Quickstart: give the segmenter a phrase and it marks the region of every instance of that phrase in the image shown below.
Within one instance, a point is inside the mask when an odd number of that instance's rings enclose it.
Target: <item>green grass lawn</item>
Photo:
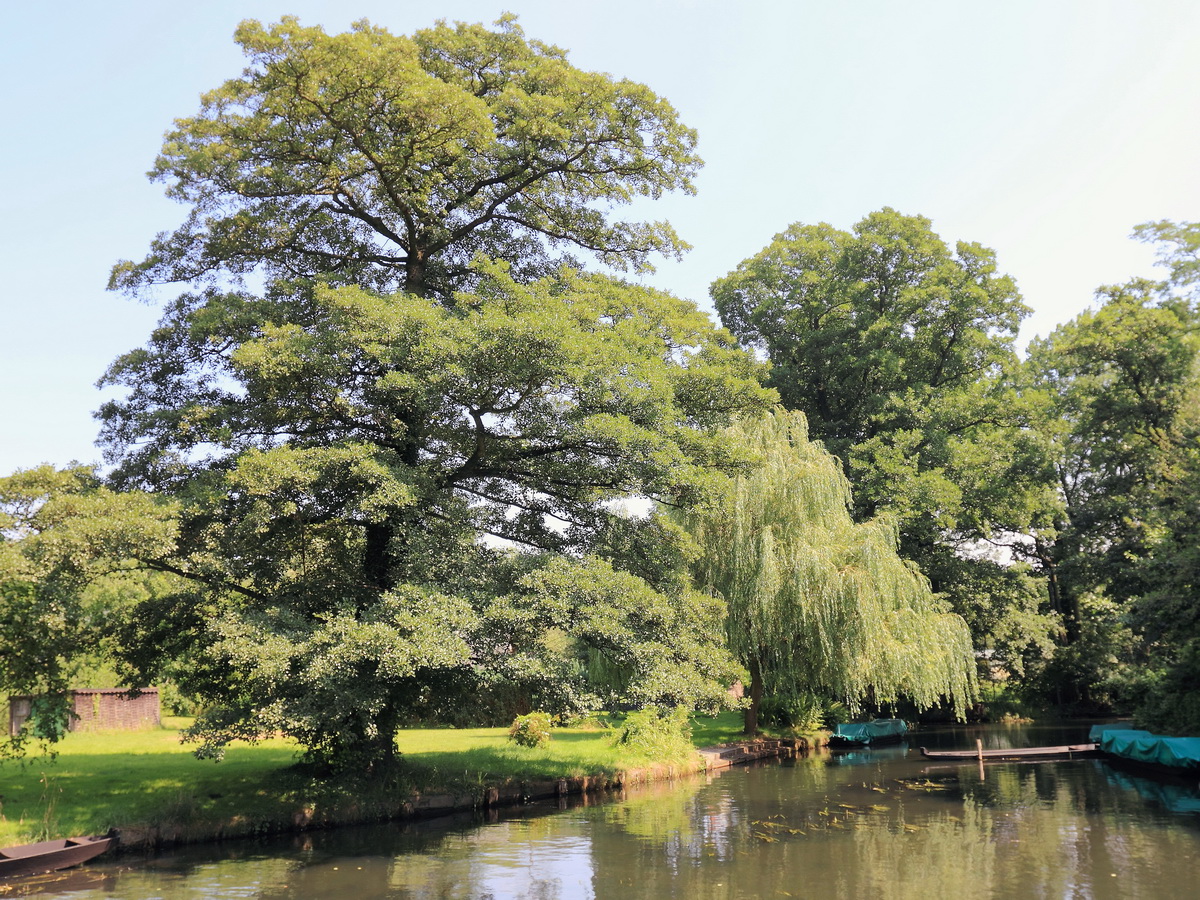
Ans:
[[[692,742],[697,747],[709,747],[742,739],[744,718],[743,713],[739,711],[729,711],[714,717],[695,717],[692,721]]]
[[[181,744],[177,727],[158,730],[69,734],[58,747],[57,758],[7,762],[0,767],[0,845],[73,834],[102,833],[112,827],[143,826],[194,815],[204,818],[225,818],[245,809],[250,816],[279,807],[264,789],[272,774],[288,768],[295,759],[295,746],[283,739],[232,747],[223,762],[196,760],[189,747]]]
[[[363,797],[364,785],[315,780],[295,768],[297,746],[283,739],[231,746],[222,762],[195,759],[190,746],[179,743],[181,722],[171,719],[163,729],[135,732],[70,733],[58,746],[58,757],[0,764],[0,846],[59,836],[102,833],[115,826],[123,829],[184,825],[198,834],[223,826],[228,830],[253,831],[259,824],[286,823],[300,806],[337,810],[353,803],[390,803],[414,790],[464,792],[511,780],[606,774],[652,765],[657,761],[614,746],[606,728],[556,728],[547,748],[522,748],[507,740],[507,728],[404,729],[396,739],[406,765],[399,781],[387,786],[367,785],[381,796]],[[692,739],[697,746],[707,746],[738,738],[741,714],[727,713],[714,719],[695,719]]]

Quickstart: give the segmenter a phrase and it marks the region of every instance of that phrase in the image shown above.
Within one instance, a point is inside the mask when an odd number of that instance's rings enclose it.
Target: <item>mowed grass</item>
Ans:
[[[168,720],[170,727],[136,732],[71,733],[57,747],[57,757],[0,764],[0,846],[69,835],[104,833],[110,828],[133,829],[182,826],[195,836],[222,830],[248,833],[286,826],[300,807],[335,810],[356,804],[383,810],[415,791],[465,793],[510,781],[609,774],[669,762],[684,764],[686,760],[658,760],[614,745],[611,730],[602,727],[556,728],[548,747],[525,749],[507,740],[507,728],[405,729],[396,738],[405,763],[399,778],[386,783],[314,778],[296,766],[300,748],[285,738],[230,746],[222,762],[195,759],[192,746],[180,743],[182,721]],[[693,730],[696,747],[736,739],[741,716],[729,712],[715,719],[697,719]]]
[[[185,819],[223,820],[239,814],[270,817],[281,805],[266,791],[273,775],[289,768],[296,758],[294,743],[278,740],[231,747],[223,761],[197,760],[188,746],[181,744],[179,728],[162,728],[154,731],[71,733],[58,745],[56,758],[5,762],[0,768],[0,845],[79,834],[103,833],[111,827],[145,827]]]
[[[692,721],[692,742],[697,748],[710,747],[743,739],[744,715],[739,711],[729,711],[714,717],[695,717]]]

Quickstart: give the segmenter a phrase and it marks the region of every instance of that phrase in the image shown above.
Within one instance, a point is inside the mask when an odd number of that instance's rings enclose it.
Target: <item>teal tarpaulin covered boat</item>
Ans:
[[[1101,751],[1121,759],[1158,766],[1177,772],[1200,771],[1200,737],[1169,737],[1156,735],[1143,730],[1120,728],[1109,726],[1097,726],[1092,729],[1090,737],[1097,742]]]
[[[900,719],[876,719],[867,723],[842,723],[837,725],[830,739],[830,746],[869,746],[897,742],[906,736],[908,731],[906,723]]]

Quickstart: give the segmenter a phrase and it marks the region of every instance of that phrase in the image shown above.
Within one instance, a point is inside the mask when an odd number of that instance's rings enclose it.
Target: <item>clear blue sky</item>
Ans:
[[[505,9],[517,13],[528,35],[569,49],[574,64],[644,82],[671,101],[698,134],[705,163],[696,197],[666,199],[647,213],[670,221],[695,248],[683,263],[663,264],[650,282],[708,306],[707,287],[790,223],[826,221],[843,228],[884,205],[930,217],[941,236],[990,245],[1035,311],[1022,337],[1045,334],[1089,305],[1095,287],[1153,273],[1150,250],[1127,239],[1133,225],[1152,219],[1200,220],[1200,4],[1189,0],[995,0],[991,2],[896,0],[742,0],[613,0],[584,4],[538,0],[442,0],[438,2],[207,0],[187,6],[164,2],[68,0],[54,5],[14,4],[5,11],[0,50],[1,170],[5,176],[0,256],[6,277],[0,326],[0,474],[43,462],[98,461],[92,412],[103,399],[93,385],[114,356],[145,341],[158,311],[103,290],[110,266],[120,258],[141,258],[153,234],[176,225],[184,213],[144,177],[173,118],[194,113],[199,93],[238,73],[244,63],[230,35],[243,17],[273,22],[286,13],[337,32],[363,16],[400,34],[428,25],[435,18],[491,22]]]

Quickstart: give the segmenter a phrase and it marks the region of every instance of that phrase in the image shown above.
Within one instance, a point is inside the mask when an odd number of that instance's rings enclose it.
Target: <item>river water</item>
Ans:
[[[92,865],[44,886],[39,896],[67,900],[204,900],[229,897],[262,900],[441,900],[445,898],[808,898],[1200,898],[1200,791],[1194,783],[1163,781],[1091,759],[1053,762],[947,765],[921,759],[915,746],[973,748],[977,737],[988,747],[1052,745],[1085,740],[1087,727],[987,727],[923,731],[907,745],[736,768],[708,777],[629,790],[604,802],[546,803],[495,814],[311,833],[274,841],[193,848],[148,860],[126,859]]]

